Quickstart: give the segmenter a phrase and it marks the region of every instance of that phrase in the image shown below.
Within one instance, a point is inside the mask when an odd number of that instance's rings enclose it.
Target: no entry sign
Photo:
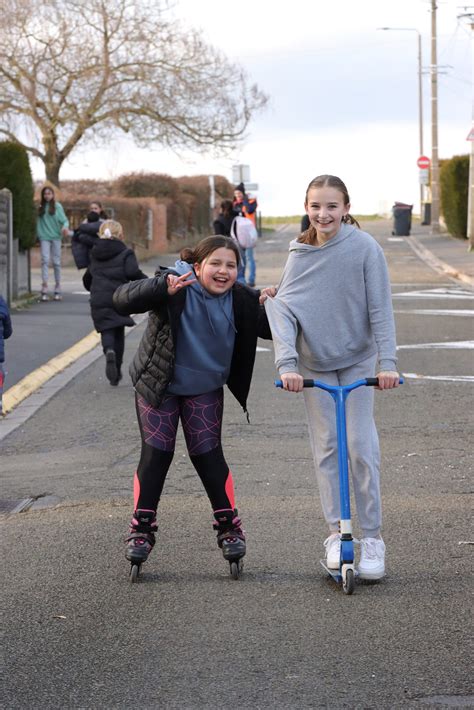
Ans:
[[[417,160],[417,166],[421,169],[426,169],[430,168],[431,162],[429,157],[425,156],[420,156]]]

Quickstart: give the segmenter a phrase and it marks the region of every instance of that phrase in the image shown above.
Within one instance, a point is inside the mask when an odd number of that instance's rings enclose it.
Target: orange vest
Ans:
[[[253,213],[249,213],[248,214],[246,205],[242,205],[242,212],[243,216],[244,216],[252,221],[255,227],[257,226],[256,223],[256,209]],[[248,198],[248,202],[251,204],[257,203],[255,198]],[[243,203],[239,203],[233,202],[235,203],[233,204],[238,206],[242,204]]]

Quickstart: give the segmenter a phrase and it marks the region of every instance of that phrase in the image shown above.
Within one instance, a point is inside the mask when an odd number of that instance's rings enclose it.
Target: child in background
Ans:
[[[118,286],[133,280],[147,279],[146,275],[139,268],[134,252],[123,243],[124,234],[121,224],[112,220],[107,220],[100,225],[98,237],[90,250],[90,263],[83,277],[84,286],[90,293],[91,314],[96,331],[100,333],[106,361],[106,376],[112,386],[117,386],[122,377],[121,369],[125,343],[125,327],[134,325],[132,318],[118,314],[113,305],[113,295]],[[90,236],[78,234],[79,242],[84,238],[89,245]]]
[[[41,290],[41,301],[48,301],[48,283],[49,263],[52,258],[55,282],[54,295],[54,300],[58,301],[62,300],[61,287],[61,254],[62,236],[69,236],[69,223],[61,204],[55,200],[55,193],[51,187],[45,186],[41,191],[41,200],[37,220],[37,236],[40,242],[41,254],[42,285]]]
[[[339,568],[340,546],[339,519],[340,515],[336,423],[332,398],[320,389],[303,389],[303,378],[316,379],[331,385],[345,385],[377,373],[380,390],[398,387],[399,375],[396,369],[396,344],[389,275],[383,251],[373,237],[360,230],[358,223],[349,213],[350,201],[346,186],[337,176],[323,175],[312,180],[306,192],[305,207],[310,223],[309,229],[290,243],[290,252],[279,287],[266,288],[262,293],[274,339],[276,364],[285,389],[292,392],[303,391],[308,421],[310,439],[324,516],[329,527],[329,536],[325,542],[327,567]],[[381,536],[381,504],[379,480],[380,450],[373,414],[374,392],[372,387],[362,387],[353,392],[347,401],[347,427],[349,459],[359,523],[362,533],[359,572],[361,578],[376,580],[384,576],[385,569],[385,546]]]
[[[214,234],[217,235],[227,236],[235,239],[231,231],[234,220],[238,213],[239,212],[234,212],[232,200],[223,200],[220,205],[220,210],[216,220],[213,221]],[[240,252],[240,257],[237,281],[245,284],[245,250],[240,247],[237,240],[235,240]]]
[[[10,314],[8,306],[6,302],[2,296],[0,296],[0,415],[3,415],[3,408],[2,403],[4,384],[4,369],[3,365],[5,360],[5,351],[4,340],[9,338],[12,334],[12,326]]]
[[[190,459],[204,486],[212,507],[218,545],[227,561],[237,560],[244,556],[246,549],[244,532],[235,507],[233,477],[222,451],[221,435],[224,393],[222,386],[227,385],[245,411],[255,358],[257,337],[272,338],[264,310],[259,304],[259,293],[237,282],[240,253],[235,240],[224,236],[211,236],[200,241],[194,249],[184,249],[174,267],[170,269],[160,268],[154,278],[121,286],[114,295],[114,304],[119,313],[126,314],[150,311],[148,324],[130,369],[136,393],[136,407],[142,441],[141,457],[135,477],[133,514],[126,555],[133,564],[140,564],[146,560],[155,542],[156,512],[167,474],[173,458],[178,424],[181,419]]]

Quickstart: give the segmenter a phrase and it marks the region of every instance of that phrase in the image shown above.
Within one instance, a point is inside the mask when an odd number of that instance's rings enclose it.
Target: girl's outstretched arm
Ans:
[[[113,304],[116,311],[123,315],[129,315],[135,313],[144,313],[150,310],[156,309],[165,303],[168,297],[167,282],[167,274],[164,273],[152,278],[148,278],[129,282],[118,287],[114,293],[113,298]]]

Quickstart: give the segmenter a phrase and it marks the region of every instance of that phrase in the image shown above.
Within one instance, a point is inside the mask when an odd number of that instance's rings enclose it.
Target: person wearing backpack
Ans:
[[[235,235],[231,233],[234,220],[238,213],[234,212],[232,200],[226,199],[221,202],[220,207],[220,211],[213,223],[214,234],[218,236],[226,236],[231,237],[236,241],[239,248],[240,256],[240,262],[238,266],[238,272],[237,281],[245,284],[245,250],[240,245]]]
[[[234,195],[233,208],[236,213],[242,217],[246,218],[253,226],[253,230],[247,229],[243,226],[240,231],[245,231],[250,235],[251,231],[252,237],[243,236],[242,240],[253,243],[247,247],[239,240],[241,247],[245,249],[244,258],[244,275],[248,264],[249,270],[249,274],[247,282],[249,286],[255,287],[256,279],[256,264],[254,256],[254,248],[256,244],[258,235],[256,227],[256,216],[257,202],[256,198],[251,198],[246,194],[244,184],[241,183],[235,187]]]

